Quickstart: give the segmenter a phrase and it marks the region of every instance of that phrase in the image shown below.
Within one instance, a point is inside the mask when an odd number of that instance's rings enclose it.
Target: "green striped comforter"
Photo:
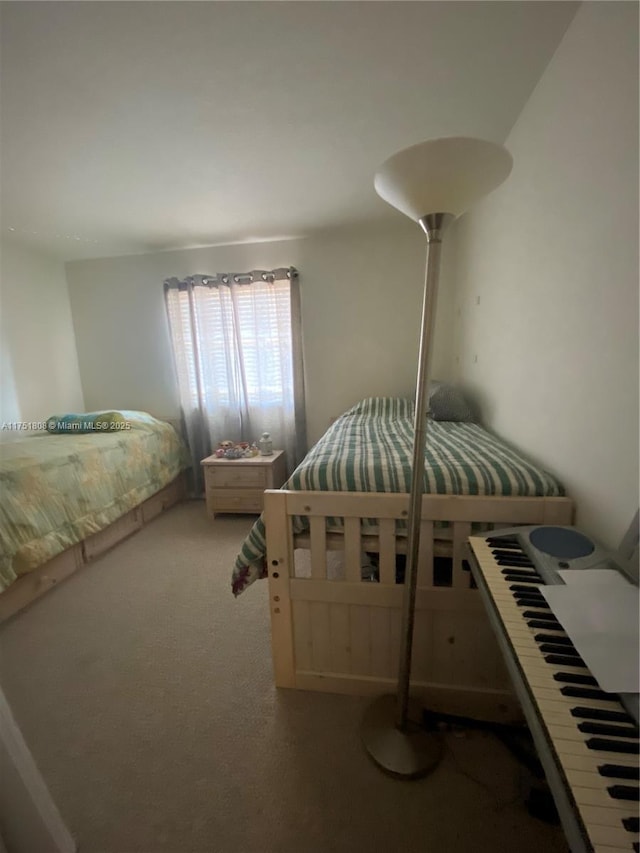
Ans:
[[[412,455],[414,403],[408,400],[393,398],[369,398],[357,404],[338,419],[308,454],[282,488],[289,490],[387,492],[407,493],[410,489]],[[562,496],[563,488],[553,477],[530,462],[518,452],[477,424],[429,420],[424,477],[424,492],[442,494],[534,496]],[[266,548],[264,522],[261,516],[251,530],[236,561],[232,581],[233,592],[236,596],[255,580],[266,575]],[[304,519],[295,519],[294,532],[305,530]]]

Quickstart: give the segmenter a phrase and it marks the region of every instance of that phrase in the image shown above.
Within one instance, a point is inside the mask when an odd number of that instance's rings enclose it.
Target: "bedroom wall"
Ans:
[[[43,254],[25,248],[17,243],[2,241],[0,264],[0,321],[1,373],[0,422],[17,421],[28,422],[45,420],[49,415],[64,411],[82,410],[84,406],[64,264]]]
[[[293,265],[300,271],[309,444],[318,440],[333,418],[365,395],[414,394],[425,249],[422,232],[398,214],[398,224],[390,227],[354,228],[318,234],[303,239],[205,248],[69,263],[67,273],[85,399],[88,408],[139,408],[163,415],[174,415],[178,406],[161,282],[167,277]],[[435,341],[435,373],[447,377],[451,367],[450,321],[452,291],[444,286],[439,305],[439,333]]]
[[[502,188],[454,226],[456,270],[454,373],[480,406],[486,424],[528,452],[561,478],[577,505],[577,524],[611,547],[617,546],[638,505],[638,8],[636,3],[583,3],[506,142],[514,158],[514,171]]]

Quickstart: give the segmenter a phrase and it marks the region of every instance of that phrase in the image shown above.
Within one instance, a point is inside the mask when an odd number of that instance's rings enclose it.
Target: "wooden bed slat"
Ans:
[[[310,540],[311,562],[311,574],[314,579],[327,579],[326,541],[326,522],[324,517],[316,516],[310,517]]]
[[[395,519],[379,519],[379,561],[380,583],[385,584],[395,584],[396,562]]]
[[[345,517],[344,522],[345,555],[346,569],[346,579],[351,582],[357,582],[361,580],[361,522],[359,517]]]
[[[453,527],[453,555],[452,586],[456,588],[468,588],[471,584],[471,576],[470,571],[464,571],[462,563],[463,559],[467,556],[467,540],[471,533],[471,524],[468,522],[454,522]]]
[[[418,577],[417,582],[420,587],[430,587],[434,585],[434,547],[433,543],[434,531],[433,521],[423,521],[420,526],[420,539],[418,561]]]

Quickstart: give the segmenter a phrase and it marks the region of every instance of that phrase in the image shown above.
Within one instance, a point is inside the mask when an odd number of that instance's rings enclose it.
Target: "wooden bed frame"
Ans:
[[[276,686],[359,695],[376,695],[395,691],[398,667],[403,586],[396,582],[396,556],[406,551],[406,537],[396,533],[396,522],[408,517],[408,494],[323,492],[299,492],[279,490],[265,492],[265,517],[274,676]],[[491,626],[465,561],[472,525],[483,524],[485,530],[528,524],[572,524],[574,503],[568,498],[423,495],[412,670],[412,693],[433,711],[504,723],[518,722],[523,718]],[[379,582],[361,579],[362,552],[379,554]],[[436,585],[433,560],[437,555],[451,559],[450,586]],[[344,579],[328,579],[327,551],[343,551]],[[295,551],[298,547],[310,550],[310,577],[296,577]],[[293,534],[293,516],[306,516],[310,525],[307,534]],[[365,535],[361,523],[363,519],[377,519],[377,535]],[[326,519],[339,516],[344,522],[341,533],[332,533]]]
[[[155,517],[186,497],[186,475],[183,471],[172,482],[137,506],[130,510],[104,529],[69,548],[37,568],[19,578],[0,594],[0,624],[30,604],[66,578],[105,552],[130,535],[136,532]]]

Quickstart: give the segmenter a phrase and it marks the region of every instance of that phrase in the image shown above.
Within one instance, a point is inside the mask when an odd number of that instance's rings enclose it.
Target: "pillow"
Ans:
[[[414,402],[404,398],[386,397],[370,397],[362,400],[345,412],[343,416],[364,414],[365,415],[389,419],[408,417],[413,417]]]
[[[115,411],[108,411],[96,414],[94,418],[94,429],[102,431],[113,431],[122,429],[127,422],[123,413]]]
[[[54,415],[47,419],[47,431],[52,434],[65,434],[69,433],[84,434],[95,432],[109,432],[123,429],[127,420],[121,412],[109,411],[87,413]]]
[[[432,381],[429,388],[428,411],[433,420],[440,421],[467,422],[474,422],[476,419],[471,408],[460,391],[446,382]]]
[[[46,426],[48,432],[52,434],[66,434],[68,433],[81,434],[89,433],[94,431],[93,418],[90,414],[63,414],[61,415],[54,415],[48,418]]]

